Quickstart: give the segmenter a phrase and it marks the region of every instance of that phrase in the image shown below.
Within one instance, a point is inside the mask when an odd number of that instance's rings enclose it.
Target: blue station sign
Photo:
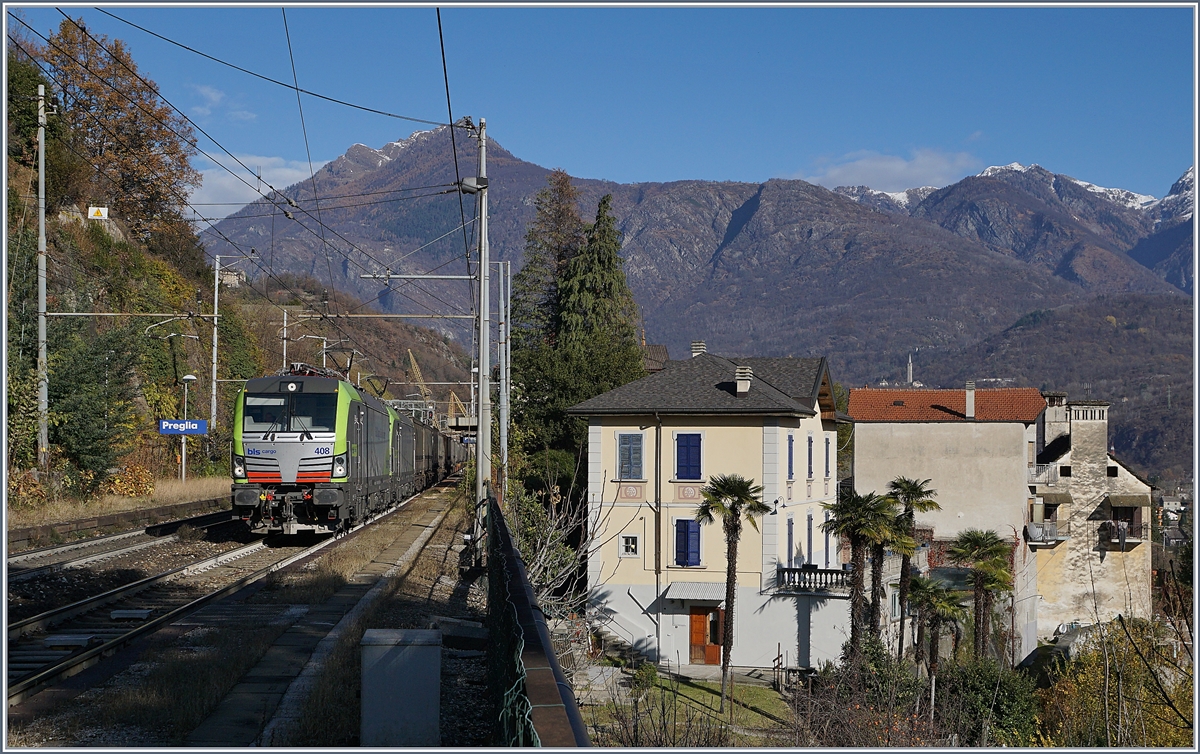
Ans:
[[[207,435],[207,420],[195,420],[159,419],[159,434],[164,435]]]

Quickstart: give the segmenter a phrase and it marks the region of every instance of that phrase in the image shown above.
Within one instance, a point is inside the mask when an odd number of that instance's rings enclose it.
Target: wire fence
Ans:
[[[487,541],[489,589],[489,631],[493,644],[490,651],[489,676],[493,698],[498,706],[493,744],[499,746],[538,747],[590,747],[590,741],[573,693],[555,657],[548,629],[499,507],[494,498],[489,498],[487,509]]]

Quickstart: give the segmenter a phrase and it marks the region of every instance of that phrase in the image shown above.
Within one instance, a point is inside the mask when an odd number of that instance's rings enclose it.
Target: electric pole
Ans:
[[[44,85],[38,85],[38,221],[37,274],[38,298],[38,349],[37,364],[39,424],[38,429],[38,464],[43,471],[48,470],[49,443],[48,438],[48,380],[46,315],[47,307],[47,279],[45,215],[46,208],[45,189],[45,134],[46,122]]]
[[[478,386],[478,416],[476,446],[476,498],[482,504],[488,496],[491,476],[490,422],[491,418],[490,383],[490,304],[489,289],[490,281],[487,215],[488,211],[486,169],[486,121],[481,117],[478,130],[479,148],[478,194],[479,210],[478,216],[479,230],[479,328],[478,361],[479,365]]]

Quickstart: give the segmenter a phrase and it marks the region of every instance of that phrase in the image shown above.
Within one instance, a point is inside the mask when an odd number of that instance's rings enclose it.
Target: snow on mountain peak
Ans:
[[[1013,162],[1003,166],[991,166],[983,170],[978,176],[985,177],[994,176],[1006,172],[1026,172],[1039,166],[1035,164],[1029,166],[1025,166],[1017,162]]]
[[[1153,196],[1140,194],[1123,189],[1101,187],[1088,182],[1073,178],[1067,177],[1071,181],[1089,191],[1103,196],[1110,201],[1134,209],[1144,209],[1158,200]]]

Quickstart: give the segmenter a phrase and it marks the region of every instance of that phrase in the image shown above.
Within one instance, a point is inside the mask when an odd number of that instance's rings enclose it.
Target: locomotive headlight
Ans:
[[[347,460],[345,455],[338,455],[333,460],[333,468],[332,477],[343,477],[347,476]]]
[[[232,459],[232,474],[234,478],[244,478],[246,477],[244,457],[240,456],[234,455]]]

